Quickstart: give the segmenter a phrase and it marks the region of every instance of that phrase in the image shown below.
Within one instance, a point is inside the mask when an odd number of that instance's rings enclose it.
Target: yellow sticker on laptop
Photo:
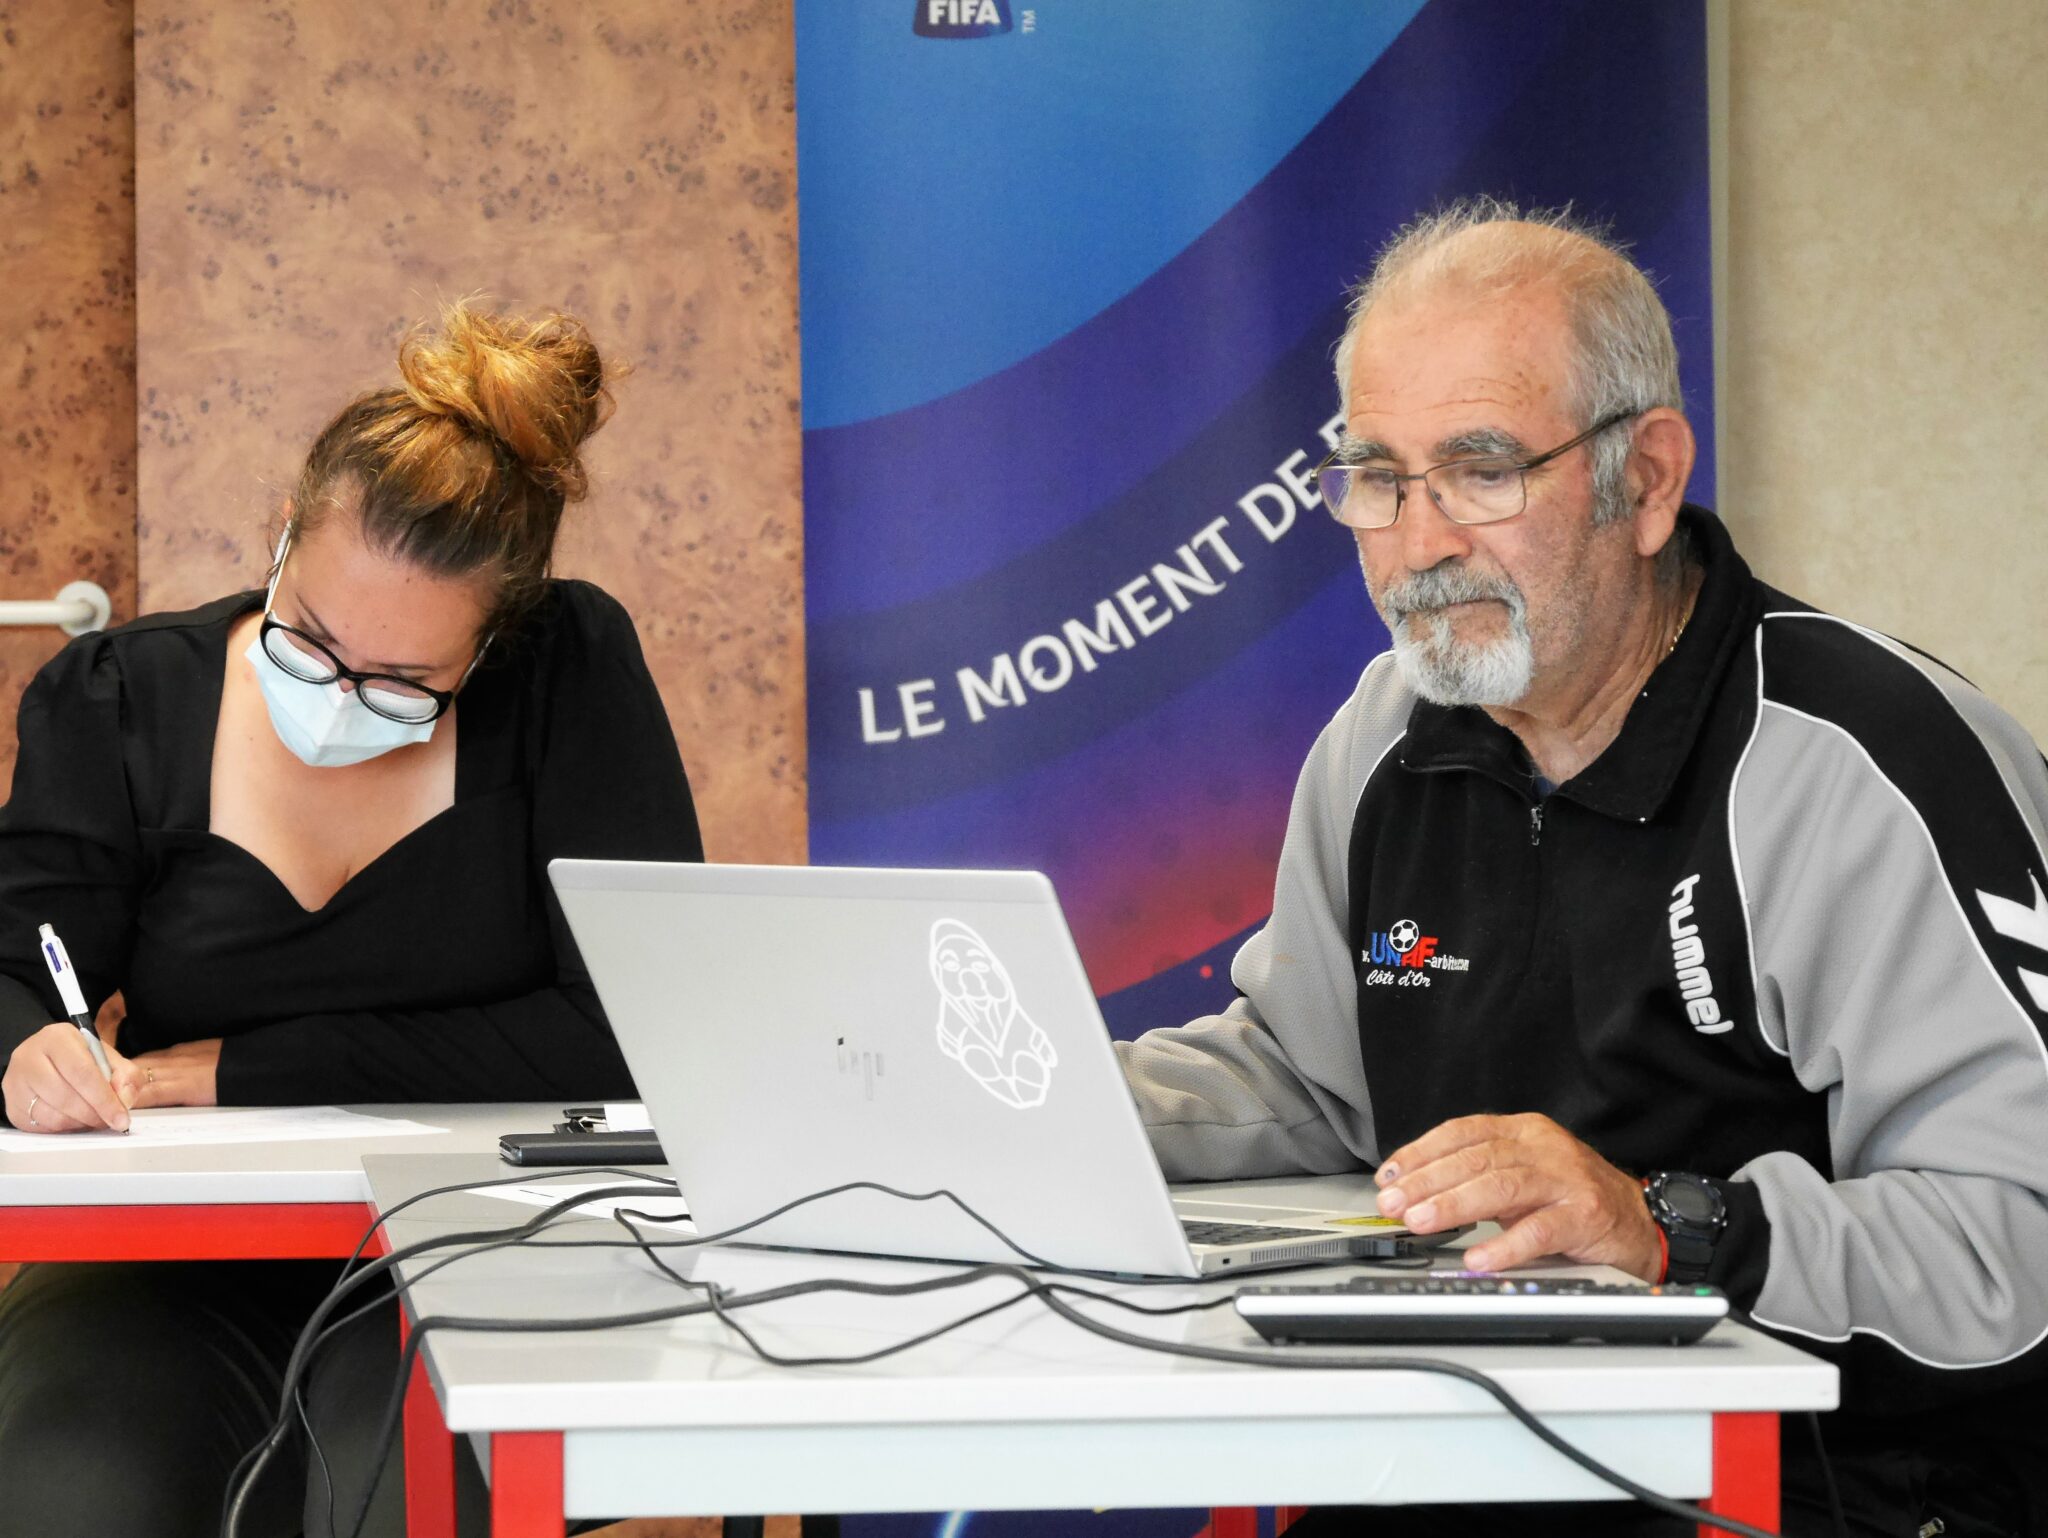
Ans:
[[[1398,1227],[1405,1226],[1399,1219],[1376,1215],[1360,1215],[1326,1220],[1332,1226],[1378,1227]]]

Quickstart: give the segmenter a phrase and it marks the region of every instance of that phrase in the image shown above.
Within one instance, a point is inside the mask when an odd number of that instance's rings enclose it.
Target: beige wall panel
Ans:
[[[120,619],[135,613],[134,164],[131,47],[132,8],[128,0],[74,5],[30,0],[0,4],[0,575],[0,599],[48,599],[72,579],[91,579],[109,591]],[[55,628],[0,629],[0,788],[12,783],[15,709],[23,686],[67,638]]]
[[[1880,0],[1849,6],[1735,1],[1731,8],[1723,512],[1752,562],[1768,580],[1805,599],[1913,642],[1944,658],[2048,741],[2048,453],[2048,89],[2048,9],[2035,0],[1977,0],[1966,7]]]
[[[395,379],[395,346],[406,325],[446,299],[480,290],[513,307],[562,307],[585,318],[608,356],[633,362],[614,422],[591,444],[594,495],[572,512],[560,565],[615,592],[633,612],[687,759],[713,857],[792,862],[805,854],[792,34],[787,0],[452,3],[267,4],[251,0],[139,0],[137,22],[141,599],[146,608],[181,607],[257,581],[265,565],[264,527],[314,433],[351,393]]]

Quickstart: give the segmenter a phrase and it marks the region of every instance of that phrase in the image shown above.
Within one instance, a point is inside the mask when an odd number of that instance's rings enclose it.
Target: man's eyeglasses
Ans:
[[[1325,506],[1339,523],[1354,529],[1376,530],[1392,526],[1399,518],[1409,482],[1423,481],[1437,507],[1455,524],[1480,525],[1512,519],[1526,509],[1526,474],[1640,413],[1633,410],[1614,413],[1568,441],[1533,457],[1519,459],[1506,455],[1473,456],[1451,460],[1414,473],[1401,474],[1385,467],[1341,464],[1332,453],[1313,473]]]

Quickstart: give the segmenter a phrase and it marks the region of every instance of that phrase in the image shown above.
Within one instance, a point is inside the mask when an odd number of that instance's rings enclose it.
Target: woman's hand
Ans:
[[[220,1037],[190,1041],[141,1054],[127,1062],[133,1094],[130,1104],[138,1108],[173,1106],[212,1106],[216,1104],[216,1074],[222,1043]],[[119,1069],[115,1080],[123,1082]]]
[[[67,1021],[46,1025],[14,1050],[1,1083],[6,1114],[16,1128],[30,1132],[127,1131],[130,1105],[137,1103],[134,1087],[146,1082],[146,1074],[108,1045],[105,1052],[114,1071],[112,1082],[103,1077],[81,1032]]]
[[[210,1106],[216,1104],[216,1072],[222,1043],[220,1038],[192,1041],[126,1058],[106,1039],[103,1044],[113,1077],[103,1078],[80,1031],[66,1021],[44,1027],[14,1051],[0,1085],[7,1117],[19,1130],[53,1133],[129,1129],[129,1110],[169,1106]],[[100,1022],[103,1038],[112,1038],[112,1023],[103,1010]]]

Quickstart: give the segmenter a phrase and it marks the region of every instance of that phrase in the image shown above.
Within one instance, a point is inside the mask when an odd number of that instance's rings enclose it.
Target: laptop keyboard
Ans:
[[[1189,1242],[1193,1244],[1228,1246],[1266,1240],[1324,1239],[1338,1237],[1324,1230],[1296,1229],[1257,1224],[1245,1224],[1182,1219],[1182,1225]]]

